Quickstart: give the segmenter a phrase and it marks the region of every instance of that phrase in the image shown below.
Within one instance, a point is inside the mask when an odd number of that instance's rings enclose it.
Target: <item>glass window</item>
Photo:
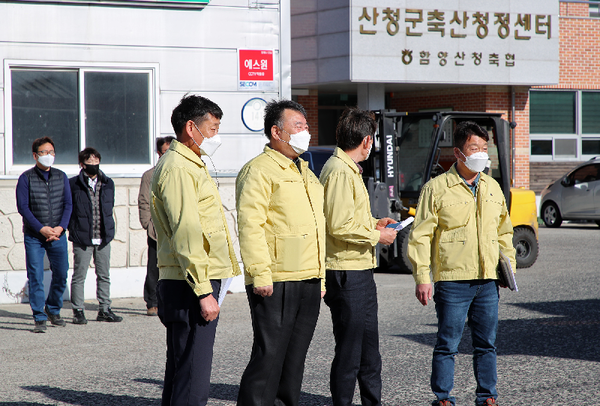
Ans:
[[[98,72],[86,72],[84,76],[85,84],[86,136],[86,145],[96,148],[103,155],[103,164],[138,164],[149,163],[149,112],[148,75],[144,73]]]
[[[577,155],[577,139],[555,139],[555,149],[554,153],[556,157],[563,158],[575,158]]]
[[[552,154],[552,140],[531,140],[531,155],[547,155],[551,156]]]
[[[24,70],[11,70],[13,163],[29,165],[33,163],[31,147],[33,140],[45,136],[52,138],[55,144],[56,156],[56,164],[78,164],[77,154],[79,150],[78,75],[77,71]]]
[[[600,140],[596,139],[583,139],[582,142],[582,154],[585,155],[591,155],[600,156]]]
[[[56,164],[78,164],[78,151],[88,146],[96,148],[103,156],[102,164],[147,164],[151,162],[150,149],[151,135],[150,118],[150,72],[96,71],[76,69],[62,70],[14,68],[11,72],[12,144],[13,164],[28,165],[32,164],[31,145],[34,139],[44,136],[50,136],[56,144]],[[80,100],[84,101],[84,112],[80,112]],[[81,123],[80,117],[85,117],[85,124]]]
[[[576,92],[556,91],[532,91],[530,94],[530,133],[535,134],[574,134],[576,131]]]
[[[570,176],[574,183],[577,184],[591,182],[598,180],[598,165],[587,165],[580,168],[574,172]]]
[[[600,92],[582,92],[582,134],[600,134]]]

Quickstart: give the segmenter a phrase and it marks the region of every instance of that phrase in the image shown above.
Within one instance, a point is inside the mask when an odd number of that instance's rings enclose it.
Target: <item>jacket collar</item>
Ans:
[[[90,177],[86,175],[84,170],[82,168],[78,176],[78,179],[82,184],[83,185],[87,187],[88,183],[87,178],[89,178]],[[100,170],[97,176],[98,181],[102,184],[106,184],[108,180],[108,177]]]
[[[464,183],[456,168],[456,163],[454,163],[451,168],[447,171],[447,175],[446,178],[448,187],[452,187]],[[485,182],[486,180],[484,175],[486,174],[481,173],[481,175],[479,178],[479,182]]]
[[[168,150],[177,153],[200,166],[204,168],[205,164],[200,157],[195,154],[191,149],[184,145],[180,142],[176,140],[173,140]]]
[[[333,154],[334,157],[338,158],[348,165],[355,173],[359,174],[361,173],[361,169],[358,164],[352,160],[347,153],[340,148],[336,147]]]
[[[264,148],[263,152],[272,159],[284,169],[289,168],[292,166],[296,166],[294,162],[289,158],[277,151],[271,148],[267,143]],[[308,167],[306,162],[300,158],[298,158],[302,167],[304,173],[304,169]]]

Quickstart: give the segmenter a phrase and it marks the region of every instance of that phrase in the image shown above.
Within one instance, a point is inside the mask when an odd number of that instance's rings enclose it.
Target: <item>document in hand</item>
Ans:
[[[500,252],[499,260],[497,270],[500,284],[507,287],[511,290],[518,292],[518,288],[513,270],[510,261],[507,256]]]
[[[399,231],[401,230],[412,223],[414,221],[414,217],[410,217],[401,222],[388,224],[386,227],[389,228],[393,228],[397,231]]]

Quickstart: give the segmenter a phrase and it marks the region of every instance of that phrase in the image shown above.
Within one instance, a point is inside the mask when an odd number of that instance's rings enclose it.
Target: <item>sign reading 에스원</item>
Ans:
[[[471,0],[430,0],[426,2],[418,0],[352,0],[351,31],[351,81],[363,81],[510,85],[515,84],[554,84],[558,82],[559,52],[558,48],[559,2],[543,0],[501,0],[490,2]]]

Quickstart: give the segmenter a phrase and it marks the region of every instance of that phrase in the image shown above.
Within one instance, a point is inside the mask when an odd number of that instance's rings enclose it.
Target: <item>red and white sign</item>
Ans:
[[[245,50],[239,49],[239,81],[273,81],[273,50]]]

